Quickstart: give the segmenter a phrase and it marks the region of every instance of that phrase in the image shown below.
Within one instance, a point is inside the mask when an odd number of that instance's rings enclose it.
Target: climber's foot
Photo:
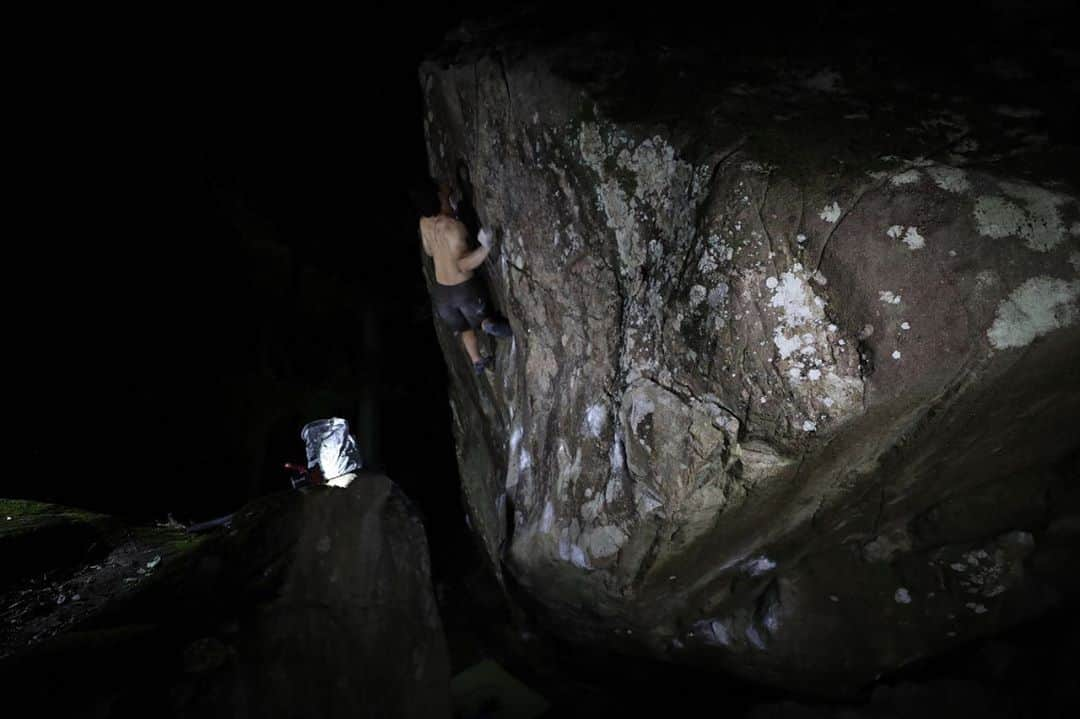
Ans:
[[[485,370],[493,369],[494,363],[494,358],[490,356],[481,357],[481,359],[473,362],[473,365],[475,374],[479,376],[484,374]]]
[[[512,336],[512,330],[507,320],[503,318],[488,318],[483,321],[481,326],[484,332],[490,335],[503,338]]]

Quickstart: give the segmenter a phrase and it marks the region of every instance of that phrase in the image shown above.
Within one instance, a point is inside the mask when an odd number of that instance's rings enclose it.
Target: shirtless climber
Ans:
[[[442,183],[438,189],[439,211],[433,216],[421,216],[420,229],[424,251],[434,262],[436,283],[432,288],[432,297],[436,313],[453,332],[458,333],[478,375],[493,367],[493,358],[481,354],[476,329],[497,337],[509,337],[512,333],[508,322],[494,312],[482,280],[473,273],[486,259],[491,249],[492,237],[486,229],[481,229],[477,235],[479,246],[471,251],[468,247],[466,226],[456,216],[450,200],[451,191],[447,183]]]

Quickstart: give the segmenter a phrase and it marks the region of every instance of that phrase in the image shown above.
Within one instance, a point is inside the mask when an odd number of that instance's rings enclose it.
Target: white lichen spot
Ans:
[[[821,378],[821,374],[820,370],[816,369],[811,369],[808,373],[808,378],[812,381],[816,381]]]
[[[834,602],[835,603],[839,602],[839,597],[836,595],[830,595],[829,597],[830,601]]]
[[[528,450],[522,450],[519,461],[519,467],[520,471],[525,471],[529,469],[532,465],[531,456]]]
[[[802,425],[803,432],[812,432],[816,431],[817,427],[815,422],[809,420],[805,420]]]
[[[820,217],[823,221],[831,223],[836,223],[839,219],[842,213],[841,209],[837,202],[834,202],[830,205],[826,205],[819,214]]]
[[[916,227],[908,227],[902,241],[910,249],[914,251],[923,248],[925,245],[925,238],[920,235]]]
[[[904,230],[904,226],[900,225],[893,225],[888,229],[886,233],[890,238],[897,239],[901,237]]]
[[[804,234],[800,233],[796,235],[796,239],[797,243],[801,244],[806,242],[808,237]]]
[[[879,291],[879,300],[885,304],[899,304],[901,301],[901,296],[889,290],[882,291]]]
[[[707,289],[700,285],[695,285],[690,288],[689,295],[689,301],[691,308],[695,308],[705,300],[707,296]]]
[[[765,283],[767,288],[774,289],[778,286],[779,282],[776,277],[771,276],[766,279]]]
[[[908,589],[902,587],[897,589],[894,595],[894,602],[901,604],[910,604],[912,600]]]
[[[905,321],[903,322],[902,322],[900,326],[902,330],[910,330],[911,326],[909,322]]]
[[[835,403],[835,401],[830,397],[825,397],[822,401],[825,406],[831,408]]]
[[[783,320],[789,325],[793,326],[811,321],[814,317],[814,311],[810,308],[807,286],[792,272],[784,272],[770,300],[770,306],[779,309]]]
[[[901,352],[897,350],[898,351],[893,351],[891,355],[894,360],[899,360],[901,357]]]
[[[555,516],[553,503],[549,500],[545,505],[541,518],[540,529],[541,533],[549,533],[554,523]]]
[[[890,181],[893,186],[900,186],[915,183],[920,179],[921,175],[917,170],[911,169],[893,176]]]
[[[965,172],[958,168],[946,166],[936,166],[927,169],[927,172],[938,187],[946,191],[954,193],[960,193],[965,192],[971,189],[971,184],[967,178]]]
[[[995,321],[986,333],[992,346],[999,350],[1026,346],[1036,338],[1052,331],[1072,324],[1076,320],[1078,312],[1076,300],[1080,290],[1080,280],[1069,281],[1043,276],[1028,279],[999,304]]]
[[[1035,251],[1046,252],[1054,248],[1064,240],[1066,232],[1057,207],[1066,202],[1066,197],[1032,185],[1013,183],[1000,183],[1001,188],[1013,198],[1024,202],[1026,209],[1008,199],[996,196],[985,196],[977,199],[974,208],[974,214],[977,230],[981,235],[997,239],[1012,236],[1022,239],[1027,247]]]

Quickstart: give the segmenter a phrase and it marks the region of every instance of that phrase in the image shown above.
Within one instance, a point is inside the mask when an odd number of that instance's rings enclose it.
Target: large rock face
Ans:
[[[1077,431],[1080,402],[1080,209],[1075,191],[1057,172],[1034,108],[992,105],[833,71],[757,63],[756,72],[689,51],[666,50],[639,66],[627,51],[547,45],[491,49],[473,41],[421,66],[430,168],[435,177],[455,177],[467,165],[478,217],[499,239],[484,271],[493,294],[515,329],[515,340],[499,344],[495,374],[476,379],[456,338],[438,327],[447,363],[461,474],[470,517],[494,568],[542,602],[566,636],[729,670],[779,685],[840,693],[898,666],[1038,614],[1075,589]]]

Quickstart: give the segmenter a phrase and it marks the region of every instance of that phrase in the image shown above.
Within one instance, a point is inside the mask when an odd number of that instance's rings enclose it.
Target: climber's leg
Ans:
[[[490,335],[503,338],[512,336],[512,330],[509,323],[505,318],[498,316],[491,316],[483,320],[481,327],[484,332]]]
[[[471,361],[475,364],[483,359],[480,353],[477,335],[472,329],[461,331],[460,336]]]

